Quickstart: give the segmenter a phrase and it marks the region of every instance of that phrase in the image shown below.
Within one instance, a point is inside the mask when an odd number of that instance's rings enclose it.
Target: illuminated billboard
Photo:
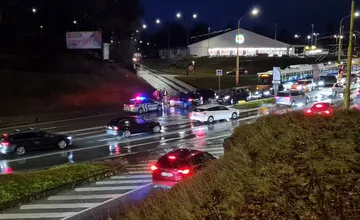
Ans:
[[[70,49],[101,49],[102,47],[102,36],[101,31],[89,31],[85,32],[67,32],[66,35],[66,40],[67,48]]]
[[[238,35],[240,34],[236,34],[235,43],[238,44],[244,44],[245,40],[245,38],[243,34]]]

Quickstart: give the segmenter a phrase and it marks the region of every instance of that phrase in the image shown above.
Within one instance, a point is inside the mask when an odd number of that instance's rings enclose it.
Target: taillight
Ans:
[[[189,169],[185,169],[183,170],[179,170],[176,172],[184,174],[185,175],[190,173],[190,170]]]
[[[330,114],[330,112],[331,111],[327,110],[326,109],[325,114]]]
[[[312,112],[309,108],[307,111],[307,113],[311,113]]]
[[[1,145],[5,147],[9,147],[10,146],[10,142],[5,141],[1,141],[3,142],[0,142],[0,146]]]
[[[314,106],[317,108],[322,108],[324,106],[322,104],[318,104]]]
[[[168,159],[171,160],[175,160],[177,158],[174,156],[168,156]]]
[[[155,165],[152,165],[151,168],[152,171],[154,171],[158,169],[159,168]]]
[[[116,126],[115,126],[112,128],[116,131],[118,131],[120,129]]]
[[[135,106],[133,105],[129,105],[130,108],[133,108]]]

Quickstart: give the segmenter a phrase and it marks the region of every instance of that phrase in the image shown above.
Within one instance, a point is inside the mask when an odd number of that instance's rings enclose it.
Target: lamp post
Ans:
[[[239,48],[240,42],[236,41],[237,46],[237,50],[236,67],[236,86],[238,86],[239,82]],[[245,16],[250,15],[256,16],[259,12],[259,10],[255,8],[249,13],[247,13],[240,17],[240,19],[238,21],[238,38],[240,35],[240,27],[241,21]]]
[[[339,35],[340,39],[339,37],[338,48],[338,61],[342,60],[341,59],[342,46],[343,32],[343,26],[342,24],[344,19],[351,17],[358,17],[360,14],[359,12],[353,12],[353,14],[351,14],[342,18],[340,21]],[[353,15],[355,16],[352,16]]]
[[[189,63],[189,53],[188,49],[189,45],[189,30],[187,27],[186,32],[187,43],[186,52],[187,62],[186,66],[187,70],[187,76],[188,74],[188,66],[187,66]],[[182,15],[179,11],[176,15],[177,20],[178,19],[181,19],[182,17]],[[195,12],[192,16],[192,17],[194,20],[198,18],[198,16]]]
[[[313,45],[313,41],[314,31],[314,24],[311,24],[312,28],[311,39],[311,47]]]
[[[308,41],[308,45],[310,45],[310,41],[311,37],[309,34],[307,37]]]
[[[350,106],[350,96],[351,76],[352,65],[353,45],[353,37],[354,25],[355,15],[356,17],[355,8],[355,0],[352,0],[351,7],[350,21],[349,42],[347,58],[347,69],[346,82],[345,95],[344,102],[346,111],[347,110],[349,110]]]

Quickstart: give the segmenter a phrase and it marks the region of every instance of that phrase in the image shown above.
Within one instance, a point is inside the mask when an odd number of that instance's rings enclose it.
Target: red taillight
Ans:
[[[10,143],[6,141],[2,141],[4,142],[0,142],[0,145],[7,147],[11,146],[10,145]]]
[[[183,170],[179,170],[176,172],[181,173],[185,175],[186,175],[190,173],[190,170],[189,169],[185,169]]]
[[[168,159],[171,160],[175,160],[177,158],[174,156],[168,156]]]
[[[322,108],[324,106],[322,104],[318,104],[314,106],[317,108]]]
[[[115,126],[112,128],[116,131],[120,130],[119,129],[119,128]]]
[[[151,168],[152,171],[154,171],[158,169],[159,168],[155,165],[152,165]]]

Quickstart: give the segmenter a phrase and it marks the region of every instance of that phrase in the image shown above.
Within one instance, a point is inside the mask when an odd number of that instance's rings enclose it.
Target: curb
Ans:
[[[119,168],[121,169],[110,170],[112,171],[106,171],[102,173],[76,181],[72,183],[67,184],[51,189],[21,198],[17,200],[5,203],[0,205],[0,211],[3,211],[24,204],[30,203],[31,201],[36,200],[53,195],[61,191],[68,190],[75,188],[75,187],[83,185],[99,180],[115,175],[117,175],[126,172],[126,168],[124,167]]]

